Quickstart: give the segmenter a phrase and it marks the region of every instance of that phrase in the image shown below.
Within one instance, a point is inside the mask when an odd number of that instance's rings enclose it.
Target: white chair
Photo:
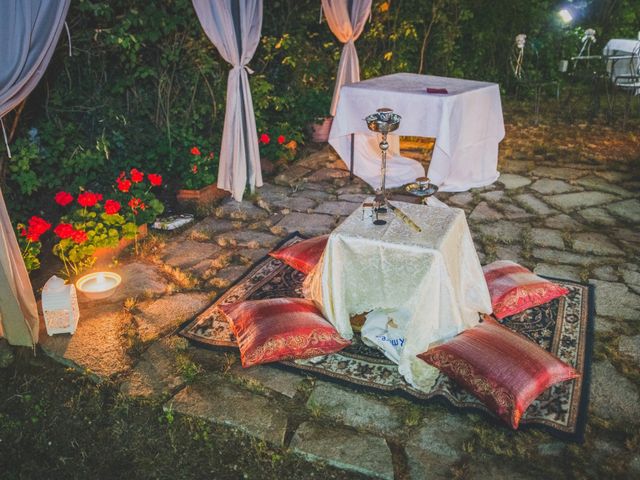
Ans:
[[[612,111],[615,103],[615,93],[618,89],[623,91],[627,94],[625,104],[623,119],[623,128],[626,128],[626,123],[630,110],[632,101],[634,96],[640,96],[640,41],[638,41],[631,52],[623,52],[605,49],[605,56],[607,68],[610,77],[610,81],[614,88],[614,95],[611,101],[610,107]]]
[[[584,33],[582,40],[582,46],[577,56],[571,57],[572,69],[568,76],[573,82],[577,82],[591,86],[591,116],[596,117],[600,110],[600,98],[603,84],[606,90],[608,80],[608,76],[604,68],[602,55],[592,54],[591,49],[596,42],[596,33],[595,29],[589,28]],[[607,99],[609,99],[608,88],[607,90]],[[609,106],[612,103],[608,101]]]

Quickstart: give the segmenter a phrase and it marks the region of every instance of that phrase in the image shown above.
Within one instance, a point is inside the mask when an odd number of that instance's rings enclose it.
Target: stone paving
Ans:
[[[621,159],[590,152],[590,143],[573,153],[562,143],[543,152],[527,139],[536,137],[537,127],[522,132],[509,125],[500,160],[501,177],[494,185],[461,193],[437,195],[443,202],[466,211],[482,264],[498,259],[512,259],[544,275],[593,283],[596,288],[596,340],[591,391],[590,418],[584,445],[563,442],[540,430],[511,431],[480,414],[454,411],[439,402],[419,403],[395,395],[380,395],[330,383],[316,377],[265,366],[241,369],[237,353],[196,348],[174,334],[183,322],[192,318],[291,231],[298,230],[310,236],[331,232],[371,191],[359,179],[349,180],[345,167],[329,147],[321,148],[295,163],[242,203],[229,201],[185,231],[171,235],[154,235],[145,242],[142,256],[123,259],[118,268],[125,282],[116,297],[101,303],[81,302],[81,322],[74,336],[43,337],[42,348],[49,356],[103,380],[117,382],[124,394],[162,401],[168,410],[228,426],[313,460],[383,479],[463,478],[640,477],[640,313],[640,206],[638,157]]]

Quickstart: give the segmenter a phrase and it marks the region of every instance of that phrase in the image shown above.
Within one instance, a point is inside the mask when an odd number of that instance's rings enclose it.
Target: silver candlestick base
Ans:
[[[398,129],[401,121],[401,116],[394,113],[392,109],[388,108],[379,108],[375,113],[370,115],[365,118],[369,130],[382,134],[382,139],[379,145],[382,153],[381,172],[381,184],[380,188],[376,193],[374,210],[375,216],[374,224],[378,225],[382,225],[387,222],[379,218],[377,213],[386,213],[388,204],[386,192],[386,169],[387,151],[389,147],[387,140],[387,134]]]

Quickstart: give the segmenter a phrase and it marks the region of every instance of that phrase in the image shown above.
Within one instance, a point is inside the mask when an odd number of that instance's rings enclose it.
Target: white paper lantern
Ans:
[[[42,305],[46,329],[49,336],[60,333],[68,333],[73,334],[76,330],[79,318],[79,311],[76,290],[73,284],[66,284],[64,280],[56,276],[52,276],[46,283],[43,289],[42,296]]]

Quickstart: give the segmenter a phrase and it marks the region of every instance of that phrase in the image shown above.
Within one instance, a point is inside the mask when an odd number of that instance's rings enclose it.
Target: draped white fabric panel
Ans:
[[[35,87],[41,78],[52,56],[59,38],[69,6],[70,0],[51,1],[47,0],[2,0],[0,20],[0,119],[21,103]],[[39,322],[36,302],[26,268],[22,259],[16,237],[1,192],[0,193],[0,332],[11,344],[29,346],[37,342]]]
[[[338,39],[344,45],[336,77],[336,82],[330,112],[333,117],[335,114],[339,97],[340,88],[346,84],[360,81],[360,73],[358,57],[354,42],[361,34],[371,11],[371,0],[322,0],[322,7],[330,29]]]
[[[256,186],[262,186],[262,180],[256,124],[249,83],[247,63],[252,59],[260,39],[263,7],[263,0],[193,0],[194,9],[205,32],[223,58],[233,66],[228,77],[226,109],[222,140],[218,178],[218,187],[231,192],[234,199],[241,201],[247,183],[253,193]]]

